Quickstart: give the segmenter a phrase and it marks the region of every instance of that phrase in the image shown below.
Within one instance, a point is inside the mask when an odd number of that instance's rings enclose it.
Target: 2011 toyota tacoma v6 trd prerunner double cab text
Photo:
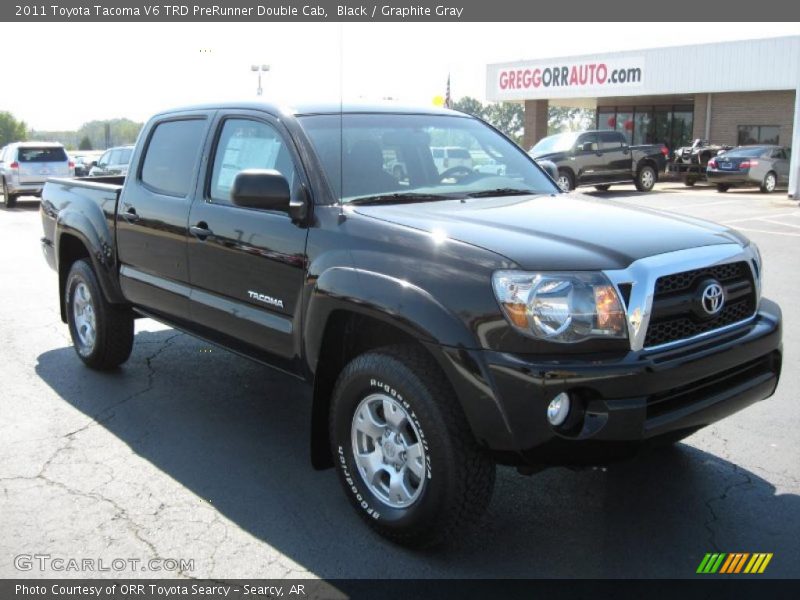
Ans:
[[[46,184],[41,208],[45,257],[58,273],[61,310],[80,360],[94,369],[112,369],[130,357],[136,316],[146,315],[289,373],[313,388],[311,455],[315,468],[334,467],[355,510],[376,530],[395,541],[420,547],[446,540],[483,513],[492,495],[496,462],[532,471],[548,465],[598,466],[658,442],[673,442],[774,393],[781,369],[781,314],[777,305],[761,297],[762,262],[757,247],[740,234],[721,225],[561,193],[554,181],[520,148],[481,120],[448,110],[389,107],[308,106],[287,110],[263,104],[226,104],[158,113],[143,128],[126,178],[53,179]],[[436,167],[430,148],[455,144],[504,167],[499,175],[462,167]],[[399,161],[406,165],[402,180],[386,169]]]

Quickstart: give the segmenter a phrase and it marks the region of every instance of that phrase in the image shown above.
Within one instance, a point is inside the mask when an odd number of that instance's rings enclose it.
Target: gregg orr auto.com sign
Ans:
[[[600,59],[600,60],[536,62],[536,63],[489,67],[488,96],[494,100],[506,100],[535,98],[592,96],[592,94],[607,95],[629,88],[642,86],[645,75],[644,58]]]

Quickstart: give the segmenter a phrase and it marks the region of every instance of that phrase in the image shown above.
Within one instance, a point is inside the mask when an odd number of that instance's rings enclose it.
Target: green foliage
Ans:
[[[9,112],[0,112],[0,147],[4,146],[10,143],[25,140],[27,127],[23,121],[19,121]]]
[[[589,109],[554,106],[548,106],[548,135],[565,132],[578,131],[582,131],[595,128],[595,119],[596,111]]]
[[[454,109],[483,119],[507,135],[518,144],[521,142],[524,126],[524,110],[523,105],[516,103],[490,103],[484,104],[473,97],[464,97],[453,103]]]
[[[81,140],[78,146],[79,151],[80,150],[93,150],[92,142],[91,141],[88,135],[85,135]]]
[[[76,148],[80,147],[87,138],[92,149],[104,149],[108,147],[133,144],[144,124],[121,118],[104,121],[96,120],[84,124],[76,131],[29,131],[29,138],[37,140],[47,140],[60,142],[68,148]],[[105,124],[109,124],[109,135],[106,141]]]

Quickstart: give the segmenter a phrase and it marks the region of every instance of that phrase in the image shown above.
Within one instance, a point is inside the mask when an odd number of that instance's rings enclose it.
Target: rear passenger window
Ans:
[[[189,119],[163,122],[157,125],[150,138],[141,172],[141,181],[156,192],[174,196],[186,196],[191,189],[195,174],[194,168],[201,149],[206,123],[203,119]]]
[[[619,135],[613,132],[599,132],[600,148],[601,150],[618,149],[622,147],[622,141]]]
[[[287,179],[290,189],[294,190],[296,174],[290,153],[279,133],[271,126],[264,122],[242,119],[228,119],[224,123],[215,153],[210,188],[210,197],[214,202],[231,204],[230,192],[236,175],[244,169],[275,169]]]

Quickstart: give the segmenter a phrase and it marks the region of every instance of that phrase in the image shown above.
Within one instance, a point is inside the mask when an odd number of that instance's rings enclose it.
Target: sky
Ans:
[[[256,100],[257,77],[249,68],[254,64],[270,64],[270,71],[263,76],[264,99],[277,102],[377,100],[388,96],[404,103],[430,105],[434,97],[443,95],[449,73],[452,97],[472,96],[485,101],[485,72],[487,63],[800,34],[799,23],[568,23],[183,23],[17,23],[3,25],[4,48],[20,50],[5,57],[0,95],[0,111],[9,111],[35,130],[73,130],[90,120],[124,117],[143,122],[153,113],[173,106],[231,100]]]

